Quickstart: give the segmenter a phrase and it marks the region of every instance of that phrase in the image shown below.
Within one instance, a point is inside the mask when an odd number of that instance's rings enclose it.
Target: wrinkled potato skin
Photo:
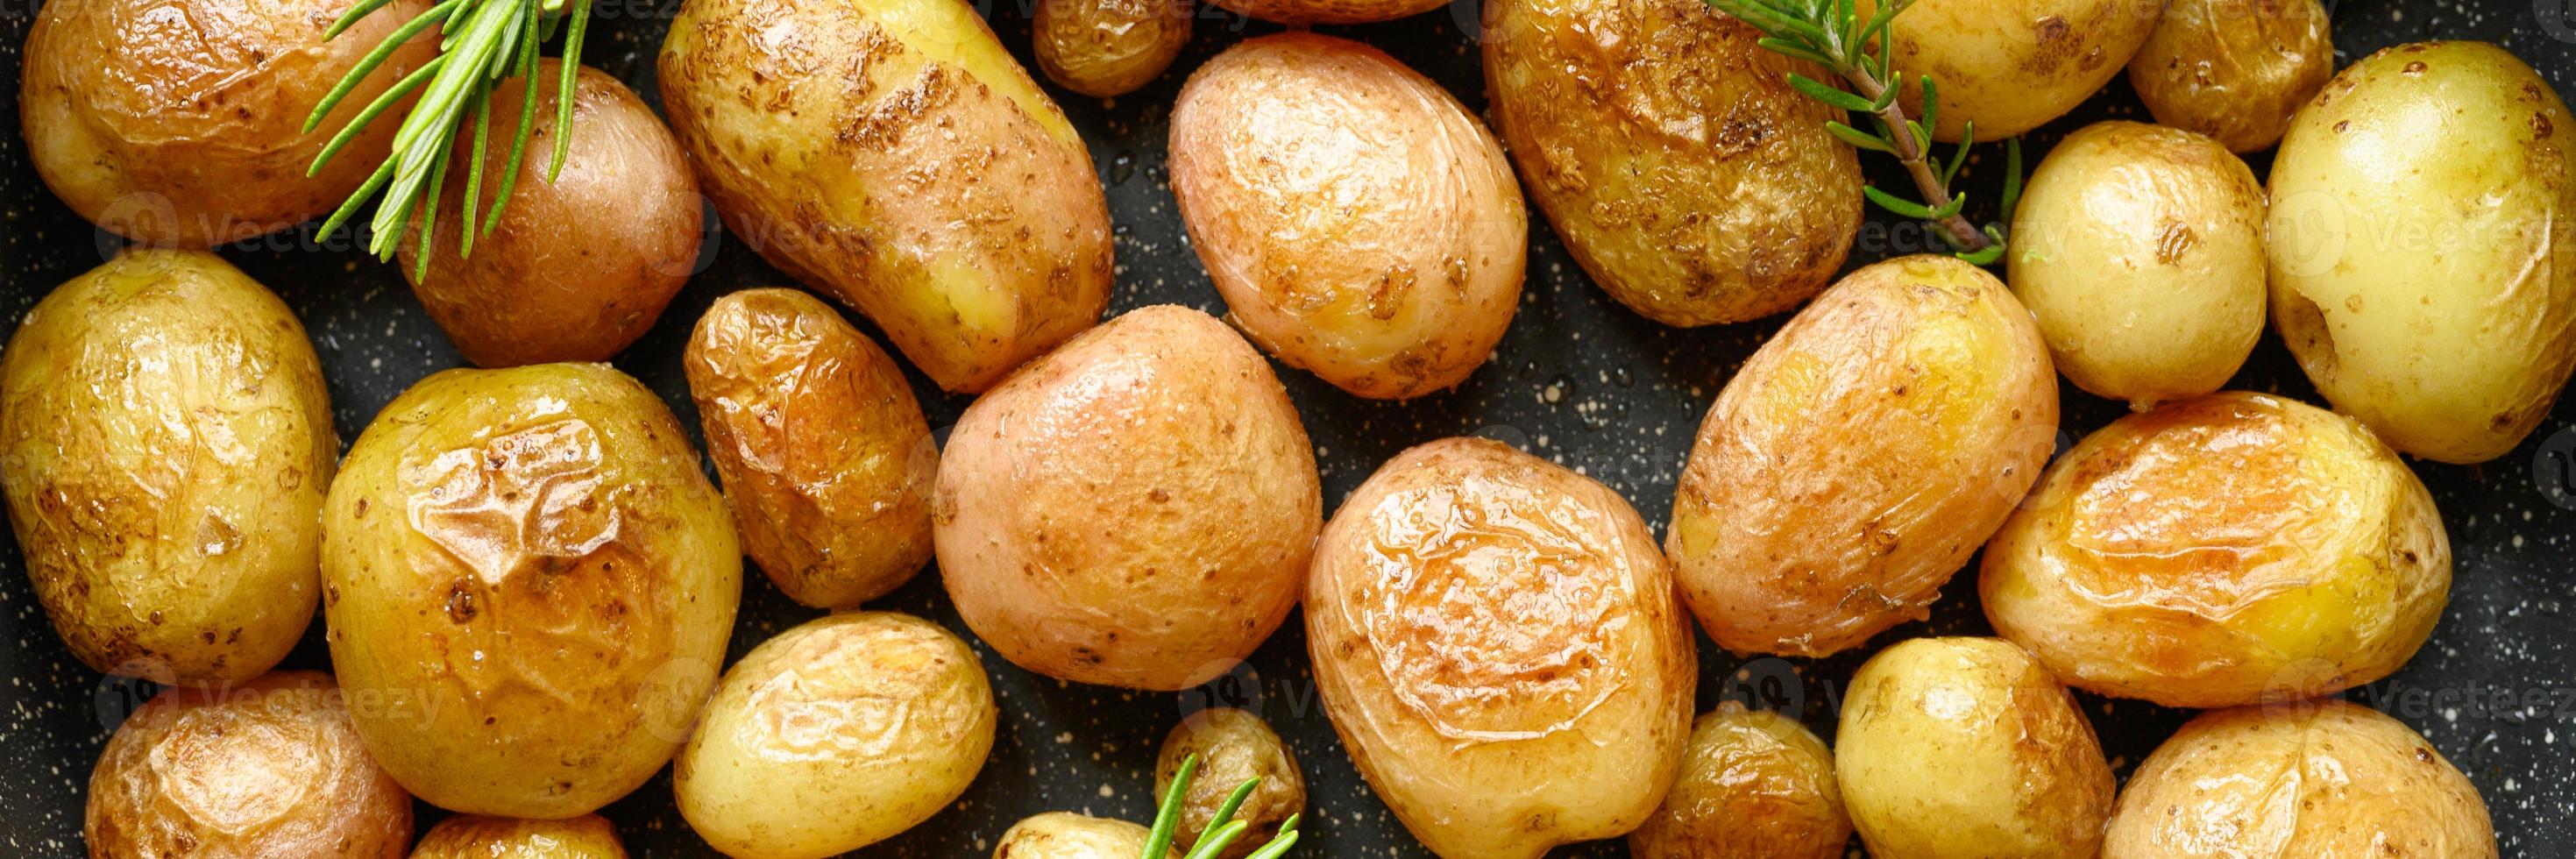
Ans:
[[[1495,125],[1533,196],[1584,270],[1617,301],[1658,322],[1681,327],[1739,322],[1786,311],[1830,284],[1845,258],[1862,221],[1862,178],[1854,149],[1826,133],[1824,122],[1846,117],[1787,85],[1791,71],[1829,81],[1829,72],[1757,46],[1760,33],[1693,0],[1497,0],[1484,5],[1484,68]]]
[[[926,419],[895,360],[823,302],[793,289],[754,289],[723,296],[701,317],[686,348],[683,368],[744,549],[780,589],[801,605],[844,610],[881,596],[907,581],[932,557],[930,509],[938,456]]]
[[[2268,149],[2281,139],[2299,108],[2335,74],[2328,14],[2317,0],[2170,0],[2157,27],[2129,63],[2128,79],[2159,124],[2205,134],[2238,154]]]
[[[549,183],[561,68],[556,60],[544,60],[539,71],[540,102],[521,170],[498,226],[476,240],[471,256],[457,257],[463,222],[442,216],[427,279],[418,278],[418,240],[401,244],[401,269],[425,309],[469,360],[486,368],[565,361],[605,361],[644,335],[692,272],[702,239],[699,189],[681,150],[652,109],[615,77],[585,66],[576,77],[571,149],[560,175]],[[516,76],[497,85],[491,97],[495,139],[508,140],[521,114],[526,78]],[[484,195],[494,194],[509,160],[509,146],[496,144],[485,151]],[[464,182],[451,178],[439,211],[452,214],[463,209]],[[458,170],[472,159],[472,134],[460,134],[455,146]]]
[[[497,370],[453,369],[434,374],[393,399],[354,444],[323,508],[325,605],[331,655],[345,688],[384,703],[355,713],[355,724],[385,768],[420,798],[457,812],[554,819],[588,813],[642,785],[678,748],[717,676],[740,593],[740,555],[722,500],[707,482],[678,422],[652,391],[603,364],[550,364]]]
[[[1040,70],[1052,81],[1078,93],[1104,98],[1122,95],[1146,85],[1167,69],[1190,39],[1195,10],[1192,0],[1038,0],[1033,25],[1033,48]]]
[[[595,814],[560,820],[532,820],[455,814],[440,821],[421,838],[410,859],[626,859],[627,855],[611,823]]]
[[[726,673],[694,734],[676,759],[674,781],[679,808],[698,834],[719,850],[738,859],[813,859],[859,849],[904,831],[938,813],[962,794],[981,769],[994,740],[997,712],[985,671],[965,642],[929,621],[892,612],[839,613],[799,625],[758,646]]]
[[[1723,390],[1701,427],[1678,486],[1667,545],[1685,598],[1717,644],[1739,653],[1821,656],[1844,650],[1904,621],[1921,619],[1945,582],[1964,565],[2037,479],[2054,446],[2058,412],[2056,377],[2031,317],[2001,284],[1982,270],[1947,257],[1914,256],[1868,266],[1828,290],[1754,354]]]
[[[1871,658],[1853,677],[1837,733],[1836,773],[1848,813],[1872,855],[1889,859],[1980,859],[1994,856],[2079,858],[2095,856],[2113,802],[2114,780],[2091,726],[2073,698],[2047,670],[2010,642],[1978,638],[1931,638],[1902,641]]]
[[[1195,754],[1201,762],[1183,804],[1175,844],[1197,844],[1226,798],[1244,782],[1257,777],[1262,780],[1231,818],[1249,821],[1249,828],[1219,856],[1228,859],[1240,859],[1272,841],[1287,818],[1303,812],[1306,802],[1305,784],[1292,751],[1260,716],[1235,708],[1213,708],[1189,716],[1167,735],[1157,757],[1154,797],[1165,797],[1185,760]]]
[[[1921,105],[1920,76],[1930,74],[1938,85],[1937,141],[1960,141],[1967,121],[1975,121],[1977,140],[1994,141],[2023,134],[2069,112],[2119,74],[2156,28],[2168,0],[1919,0],[1894,19],[1895,68],[1906,76],[1899,104]],[[1865,18],[1878,8],[1877,0],[1858,0],[1859,13]]]
[[[2500,854],[2488,810],[2473,784],[2408,726],[2376,711],[2337,699],[2215,711],[2195,717],[2141,763],[2123,792],[2107,829],[2103,859],[2228,859],[2251,856],[2285,859],[2385,856],[2492,859]]]
[[[264,859],[299,856],[402,858],[412,833],[411,797],[375,764],[350,723],[347,709],[328,675],[315,672],[277,672],[221,689],[170,688],[132,713],[111,738],[91,774],[83,836],[90,857],[188,856],[203,859]]]
[[[873,319],[904,355],[946,390],[980,393],[1019,365],[1095,324],[1106,304],[1114,270],[1107,208],[1087,150],[1068,121],[968,5],[952,0],[688,0],[673,21],[659,58],[659,81],[672,131],[692,158],[702,183],[732,233],[751,238],[764,260]]]
[[[1795,721],[1769,711],[1749,710],[1732,701],[1696,719],[1679,777],[1654,816],[1627,838],[1635,859],[1839,859],[1853,832],[1834,777],[1832,754],[1820,738]]]
[[[2239,370],[2262,333],[2267,296],[2263,233],[2267,205],[2264,190],[2247,165],[2216,142],[2192,132],[2114,120],[2085,127],[2059,142],[2034,173],[2016,215],[2008,261],[2010,286],[2033,314],[2057,369],[2085,391],[2142,407],[2217,391]]]
[[[1252,39],[1233,46],[1193,73],[1171,112],[1170,182],[1192,244],[1231,310],[1231,317],[1262,349],[1359,397],[1401,400],[1456,386],[1489,358],[1517,309],[1525,267],[1527,216],[1507,159],[1484,127],[1441,87],[1371,46],[1300,31]]]
[[[2445,463],[2478,463],[2508,453],[2543,420],[2576,364],[2576,121],[2547,82],[2507,51],[2481,42],[2435,42],[2386,49],[2346,69],[2298,114],[2273,163],[2269,250],[2272,318],[2320,394],[2401,451]]]
[[[1151,836],[1147,827],[1121,820],[1104,819],[1063,812],[1049,812],[1024,819],[1007,830],[997,845],[992,859],[1132,859],[1142,853]]]
[[[43,3],[25,48],[19,107],[29,157],[48,186],[78,214],[110,230],[148,244],[200,248],[257,237],[335,210],[387,156],[398,122],[376,122],[352,140],[317,177],[306,172],[329,139],[386,89],[436,55],[437,38],[429,33],[408,41],[343,99],[312,134],[303,133],[305,119],[342,77],[403,22],[430,8],[428,0],[396,0],[326,43],[323,33],[358,0],[207,0],[179,6],[154,0],[65,0]]]
[[[1614,490],[1492,440],[1451,438],[1414,447],[1385,464],[1344,503],[1318,544],[1306,600],[1308,644],[1326,713],[1363,776],[1401,821],[1434,853],[1454,859],[1531,859],[1557,844],[1621,836],[1647,820],[1673,781],[1689,731],[1697,662],[1687,620],[1674,598],[1668,567],[1642,520]]]
[[[339,450],[319,360],[291,310],[269,291],[218,257],[203,252],[132,250],[56,289],[30,310],[0,359],[0,483],[29,576],[51,622],[73,654],[95,670],[188,685],[217,685],[255,677],[282,660],[304,634],[318,597],[319,511]]]
[[[1128,312],[1032,363],[970,405],[954,427],[940,462],[933,521],[936,552],[946,589],[968,627],[1005,658],[1029,670],[1071,681],[1164,691],[1194,687],[1232,668],[1269,636],[1296,602],[1321,518],[1320,486],[1313,451],[1294,406],[1260,354],[1224,324],[1195,310],[1166,305]]]

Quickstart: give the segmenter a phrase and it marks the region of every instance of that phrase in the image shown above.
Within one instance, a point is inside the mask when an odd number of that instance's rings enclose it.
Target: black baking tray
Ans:
[[[2576,593],[2576,403],[2564,401],[2519,450],[2478,467],[2414,463],[2436,497],[2456,553],[2451,605],[2428,645],[2397,676],[2349,694],[2419,729],[2476,784],[2493,812],[2505,856],[2576,856],[2576,784],[2570,776],[2576,733],[2576,630],[2565,610]],[[1404,446],[1468,433],[1505,440],[1583,472],[1624,493],[1660,532],[1695,428],[1719,388],[1781,320],[1690,330],[1667,329],[1621,308],[1590,283],[1534,210],[1524,301],[1492,361],[1456,390],[1401,404],[1360,400],[1285,366],[1278,368],[1317,448],[1328,507]],[[1218,702],[1263,714],[1298,754],[1311,797],[1302,856],[1427,856],[1357,775],[1317,701],[1300,622],[1293,617],[1242,669],[1196,691],[1157,695],[1069,684],[1019,670],[978,644],[1002,707],[1001,733],[978,783],[940,816],[859,855],[895,857],[985,856],[1013,821],[1053,809],[1148,821],[1153,759],[1163,733],[1187,712]],[[49,627],[12,542],[0,556],[0,856],[78,856],[89,769],[118,720],[153,689],[93,672],[72,659]],[[350,248],[347,235],[315,238],[307,228],[220,249],[299,312],[325,365],[340,438],[353,439],[384,403],[425,374],[463,363],[394,270]],[[1222,303],[1184,238],[1163,169],[1168,109],[1184,76],[1229,43],[1279,27],[1202,9],[1193,41],[1170,72],[1138,93],[1102,101],[1051,89],[1089,145],[1115,224],[1118,277],[1110,312],[1168,302],[1222,313]],[[2576,95],[2576,0],[2332,0],[2339,66],[2381,47],[2438,37],[2502,43],[2547,76],[2562,94]],[[15,128],[0,140],[0,334],[53,286],[100,263],[118,244],[70,212],[37,180]],[[1841,687],[1865,655],[1898,636],[1985,633],[1970,574],[1956,578],[1928,622],[1905,626],[1854,652],[1823,660],[1739,659],[1700,639],[1699,709],[1731,696],[1794,712],[1829,739]],[[679,358],[691,323],[719,294],[793,282],[720,234],[696,274],[647,336],[614,362],[659,393],[696,434]],[[1483,110],[1474,0],[1387,24],[1319,29],[1376,44]],[[614,73],[658,105],[653,60],[677,0],[601,0],[586,61]],[[711,856],[674,809],[667,772],[605,810],[635,856]],[[2084,701],[2116,770],[2124,775],[2190,713],[2087,696]],[[748,569],[731,655],[813,616]],[[2232,386],[2320,401],[2275,337],[2268,335]],[[0,113],[15,123],[21,50],[37,3],[0,1]],[[2123,81],[2029,138],[2033,160],[2064,132],[2103,118],[2145,118]],[[1921,230],[1874,210],[1848,265],[1925,249]],[[879,604],[966,631],[944,597],[934,568]],[[988,21],[1026,65],[1032,0],[979,0]],[[2066,386],[2062,445],[2125,410]],[[934,427],[951,424],[968,401],[910,376]],[[1971,191],[1992,200],[2001,160],[1990,147],[1968,171]],[[328,668],[319,620],[285,667]],[[1558,856],[1625,856],[1617,841],[1562,847]],[[1884,159],[1864,158],[1874,182],[1906,187]],[[423,826],[442,813],[421,805]]]

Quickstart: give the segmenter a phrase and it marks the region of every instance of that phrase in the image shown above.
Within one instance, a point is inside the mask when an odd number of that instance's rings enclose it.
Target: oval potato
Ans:
[[[2334,52],[2327,12],[2317,0],[2170,0],[2157,26],[2129,63],[2128,79],[2158,123],[2207,135],[2234,152],[2247,153],[2269,148],[2282,138],[2298,109],[2334,75]]]
[[[1191,0],[1037,0],[1032,27],[1032,48],[1041,71],[1057,84],[1084,95],[1107,98],[1134,91],[1161,75],[1188,43],[1196,10]]]
[[[1654,816],[1627,838],[1634,859],[1840,859],[1853,832],[1835,779],[1832,754],[1821,739],[1794,720],[1766,710],[1748,710],[1732,700],[1696,719],[1679,776]]]
[[[1249,827],[1218,856],[1239,859],[1271,842],[1287,819],[1303,813],[1308,795],[1295,756],[1268,724],[1253,713],[1233,708],[1212,708],[1189,715],[1166,736],[1157,758],[1154,797],[1166,797],[1184,762],[1195,754],[1201,763],[1184,799],[1175,844],[1196,845],[1214,820],[1216,812],[1239,786],[1256,777],[1261,781],[1242,801],[1230,819],[1248,821]]]
[[[276,672],[220,689],[169,688],[130,714],[111,737],[90,776],[83,837],[90,857],[186,856],[207,859],[266,859],[283,856],[404,857],[412,832],[411,797],[375,764],[350,722],[348,709],[329,676],[315,672]]]
[[[1998,140],[2021,135],[2061,116],[2096,93],[2127,66],[2158,25],[2168,0],[1917,0],[1893,19],[1894,67],[1905,78],[1899,104],[1918,107],[1922,102],[1920,77],[1929,74],[1938,86],[1935,139],[1942,142],[1961,141],[1967,123],[1974,121],[1977,140]],[[1865,17],[1877,11],[1878,0],[1858,0],[1859,13]]]
[[[2243,856],[2336,857],[2373,855],[2492,859],[2500,854],[2487,806],[2468,779],[2407,725],[2369,708],[2331,699],[2294,704],[2221,710],[2200,714],[2149,755],[2132,775],[2109,822],[2102,854],[2103,859],[2230,859]]]
[[[1029,817],[1015,824],[1003,834],[996,846],[992,859],[1133,859],[1141,854],[1150,840],[1150,829],[1127,821],[1097,818],[1066,812],[1049,812]]]
[[[595,814],[560,820],[534,820],[453,814],[432,827],[420,840],[410,859],[626,859],[627,855],[611,823]]]

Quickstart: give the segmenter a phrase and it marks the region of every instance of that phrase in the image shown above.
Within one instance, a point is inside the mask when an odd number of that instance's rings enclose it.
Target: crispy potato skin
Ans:
[[[401,244],[402,272],[427,311],[468,360],[485,367],[609,359],[643,335],[691,274],[702,239],[699,188],[677,143],[648,106],[613,76],[585,66],[576,77],[572,148],[560,176],[548,183],[560,69],[556,60],[544,60],[538,76],[541,90],[537,121],[508,206],[494,231],[477,239],[471,256],[457,257],[463,222],[442,216],[426,280],[419,277],[417,238]],[[515,130],[525,92],[525,78],[514,77],[498,85],[491,97],[495,139],[507,140]],[[484,195],[495,194],[510,155],[506,143],[487,148]],[[464,204],[462,179],[451,179],[440,213],[461,212]],[[456,146],[459,167],[472,157],[471,134],[461,134]]]
[[[2261,336],[2267,298],[2265,252],[2262,239],[2267,206],[2264,189],[2247,166],[2218,142],[2188,131],[2113,120],[2088,126],[2060,141],[2035,172],[2016,214],[2007,268],[2013,293],[2033,314],[2057,368],[2083,390],[2140,407],[2214,392],[2234,376]]]
[[[350,722],[348,710],[329,676],[316,672],[277,672],[218,689],[171,688],[133,712],[111,738],[91,774],[83,836],[90,857],[186,856],[207,859],[263,859],[294,856],[403,858],[412,833],[411,797],[373,762]]]
[[[2269,148],[2281,139],[2297,110],[2335,74],[2328,14],[2317,0],[2170,0],[2160,21],[2129,63],[2128,80],[2160,124],[2208,135],[2235,153],[2249,153]]]
[[[2271,316],[2311,380],[2337,410],[2356,417],[2399,451],[2446,463],[2478,463],[2509,452],[2543,420],[2576,364],[2576,121],[2546,81],[2501,47],[2475,42],[2433,42],[2389,48],[2349,67],[2301,110],[2281,146],[2270,175]]]
[[[1033,23],[1033,50],[1040,69],[1051,81],[1080,94],[1108,98],[1134,91],[1161,75],[1188,43],[1196,11],[1192,0],[1038,0]]]
[[[1169,150],[1172,188],[1193,245],[1242,330],[1265,350],[1357,396],[1401,400],[1454,387],[1488,359],[1517,309],[1525,266],[1527,216],[1508,162],[1490,133],[1445,90],[1372,47],[1334,37],[1294,31],[1240,42],[1193,72],[1172,110]]]
[[[2119,74],[2156,28],[2168,0],[1919,0],[1895,18],[1895,67],[1907,76],[1900,103],[1921,105],[1920,75],[1930,74],[1938,85],[1937,141],[1958,142],[1969,120],[1976,124],[1978,140],[1998,140],[2023,134],[2067,113]],[[1859,13],[1865,18],[1878,8],[1877,0],[1858,0]]]
[[[967,625],[1002,656],[1029,670],[1072,681],[1153,690],[1188,689],[1228,670],[1269,636],[1296,602],[1321,518],[1320,487],[1312,449],[1295,408],[1259,353],[1221,322],[1189,308],[1159,305],[1126,313],[1025,367],[972,404],[955,424],[940,462],[934,510],[934,543],[945,587]]]
[[[2337,699],[2207,712],[2189,722],[2138,766],[2109,821],[2103,859],[2218,859],[2247,856],[2305,859],[2382,855],[2452,859],[2492,859],[2500,854],[2487,807],[2471,782],[2407,725],[2370,709]]]
[[[698,834],[727,855],[744,859],[812,859],[859,849],[909,829],[943,809],[963,793],[983,766],[994,739],[997,711],[982,664],[962,640],[927,620],[891,612],[836,613],[790,629],[756,648],[726,673],[695,732],[675,761],[674,782],[680,810]]]
[[[1842,112],[1799,93],[1786,83],[1790,71],[1830,80],[1822,69],[1756,46],[1757,31],[1694,0],[1495,0],[1484,5],[1482,51],[1495,125],[1534,198],[1585,271],[1617,301],[1667,326],[1694,326],[1743,321],[1788,310],[1824,289],[1844,260],[1862,220],[1862,179],[1854,150],[1825,132],[1824,123]]]
[[[822,302],[799,291],[775,288],[740,291],[721,298],[700,319],[685,351],[684,370],[744,549],[782,591],[807,607],[847,609],[883,595],[910,579],[932,556],[930,509],[939,454],[922,411],[894,359]]]
[[[338,446],[319,360],[291,310],[266,289],[215,255],[194,251],[132,250],[56,289],[29,311],[0,360],[0,487],[29,576],[50,620],[73,654],[95,670],[188,685],[214,685],[249,679],[277,664],[303,635],[318,597],[319,508],[334,470]]]
[[[1697,667],[1692,636],[1650,532],[1624,499],[1596,482],[1495,441],[1453,437],[1417,446],[1388,461],[1345,502],[1318,543],[1306,600],[1308,644],[1325,710],[1358,769],[1401,821],[1436,854],[1455,859],[1530,859],[1559,844],[1619,836],[1646,821],[1673,782],[1689,730]]]
[[[922,370],[944,389],[975,393],[1099,320],[1113,282],[1108,212],[1087,151],[1064,116],[966,3],[955,0],[689,0],[675,17],[659,59],[659,80],[670,124],[729,229],[775,266],[864,313]]]
[[[447,370],[426,378],[388,404],[352,447],[323,509],[325,606],[332,660],[346,689],[383,703],[354,713],[356,726],[385,768],[417,796],[453,811],[554,819],[588,813],[642,785],[678,748],[716,678],[740,593],[740,555],[722,500],[707,482],[678,422],[651,391],[604,364],[550,364],[497,370]]]
[[[1978,638],[1932,638],[1905,640],[1875,655],[1854,674],[1837,733],[1836,774],[1848,812],[1872,855],[1889,859],[1978,859],[1983,856],[2092,858],[2102,842],[2102,827],[2113,806],[2114,779],[2091,727],[2072,697],[2046,669],[2010,642]]]
[[[2347,417],[2272,396],[2233,392],[2177,403],[2121,419],[2086,439],[2062,458],[1986,549],[1979,592],[1997,633],[2025,647],[2067,682],[2087,690],[2182,707],[2209,708],[2320,696],[2378,680],[2402,666],[2429,636],[2447,601],[2452,556],[2432,497],[2396,454]]]
[[[428,0],[396,0],[334,39],[324,41],[325,30],[357,0],[209,0],[178,6],[152,0],[67,0],[44,3],[27,40],[19,111],[30,157],[46,184],[76,212],[107,229],[148,244],[201,248],[261,236],[333,210],[367,178],[389,150],[396,122],[378,122],[355,138],[317,177],[306,171],[331,137],[393,83],[436,56],[436,36],[427,33],[404,44],[342,101],[312,135],[301,130],[308,116],[347,71],[405,21],[430,8]]]
[[[1839,859],[1853,832],[1835,779],[1832,755],[1821,739],[1793,720],[1730,701],[1696,719],[1678,778],[1654,816],[1628,837],[1631,855],[1640,859]]]
[[[992,859],[1131,859],[1142,853],[1150,838],[1148,827],[1125,821],[1097,818],[1065,812],[1049,812],[1024,819],[1007,830],[998,843]]]
[[[1820,656],[1855,646],[1881,630],[1922,617],[1942,586],[2002,523],[2054,451],[2058,406],[2055,376],[2032,318],[2000,283],[1980,269],[1947,257],[1916,256],[1880,263],[1853,273],[1784,326],[1729,382],[1702,425],[1678,486],[1667,544],[1684,596],[1714,640],[1733,652]]]
[[[612,824],[595,814],[560,820],[534,820],[453,814],[432,827],[420,840],[410,859],[626,859],[627,855]]]
[[[1195,754],[1201,762],[1184,801],[1175,844],[1196,845],[1231,792],[1252,778],[1262,780],[1237,809],[1233,818],[1248,821],[1250,827],[1219,856],[1228,859],[1240,859],[1270,842],[1287,818],[1303,812],[1308,794],[1294,754],[1260,716],[1235,708],[1213,708],[1190,715],[1166,736],[1157,758],[1154,797],[1166,796],[1184,761]]]

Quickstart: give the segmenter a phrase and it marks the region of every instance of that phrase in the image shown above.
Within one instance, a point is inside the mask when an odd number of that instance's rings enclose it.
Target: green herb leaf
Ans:
[[[1788,81],[1795,88],[1814,99],[1849,111],[1862,112],[1873,112],[1872,102],[1856,95],[1793,72],[1789,74]]]

